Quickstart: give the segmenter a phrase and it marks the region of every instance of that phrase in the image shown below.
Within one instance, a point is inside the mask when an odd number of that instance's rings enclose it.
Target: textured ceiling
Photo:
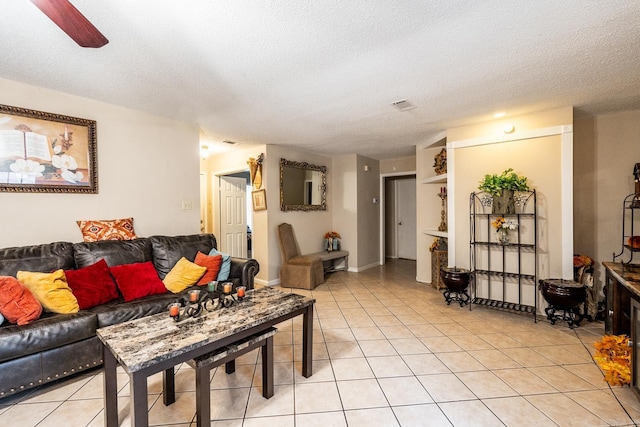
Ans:
[[[427,137],[449,127],[489,120],[494,112],[503,110],[512,115],[571,105],[588,114],[640,108],[640,0],[599,1],[593,0],[463,0],[417,1],[399,0],[235,0],[231,1],[185,0],[168,2],[153,0],[71,0],[74,5],[111,41],[100,49],[81,49],[27,0],[2,0],[0,18],[0,77],[10,79],[198,124],[211,141],[233,140],[242,144],[268,144],[289,145],[326,155],[360,154],[380,159],[408,155]],[[417,108],[402,113],[392,107],[391,102],[406,99]]]

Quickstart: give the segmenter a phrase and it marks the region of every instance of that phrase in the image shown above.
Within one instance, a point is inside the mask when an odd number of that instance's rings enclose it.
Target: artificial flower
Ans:
[[[64,180],[68,182],[75,183],[76,183],[82,180],[84,176],[82,172],[75,172],[65,169],[61,169],[61,175]]]
[[[324,236],[325,239],[334,238],[341,238],[340,234],[339,233],[334,231],[329,231],[331,232],[326,232]]]
[[[40,165],[39,163],[32,160],[17,159],[14,163],[10,165],[11,172],[21,173],[26,175],[35,177],[39,177],[43,175],[42,173],[45,169],[44,165]]]
[[[504,217],[498,217],[491,223],[493,227],[497,230],[503,229],[506,230],[513,230],[517,229],[518,225],[515,221],[511,220],[507,220],[506,221]]]
[[[594,263],[593,259],[588,256],[584,255],[574,255],[573,260],[573,266],[576,267],[590,266]]]
[[[62,169],[71,170],[76,170],[78,167],[76,160],[71,156],[65,154],[63,155],[52,155],[52,163],[54,167]]]
[[[594,343],[596,349],[596,353],[593,358],[604,372],[604,380],[611,385],[622,385],[629,384],[631,379],[630,366],[631,352],[628,344],[629,338],[625,335],[606,335],[598,342]]]

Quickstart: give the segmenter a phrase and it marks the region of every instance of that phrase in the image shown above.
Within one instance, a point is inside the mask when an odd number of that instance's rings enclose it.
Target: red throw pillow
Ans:
[[[75,270],[64,270],[67,282],[78,302],[80,309],[87,309],[113,300],[119,297],[115,283],[109,272],[109,268],[105,260],[103,259],[87,267]]]
[[[203,266],[207,268],[206,272],[198,282],[197,285],[203,286],[216,279],[220,270],[222,262],[222,255],[218,255],[212,256],[204,254],[198,251],[198,252],[195,258],[194,263],[200,266]]]
[[[160,279],[151,261],[148,262],[128,264],[108,267],[115,280],[118,288],[123,296],[125,301],[129,301],[150,295],[166,293],[168,291]]]
[[[42,306],[29,290],[20,283],[16,278],[9,276],[0,276],[0,313],[11,323],[16,323],[19,325],[25,325],[39,318],[42,313]]]

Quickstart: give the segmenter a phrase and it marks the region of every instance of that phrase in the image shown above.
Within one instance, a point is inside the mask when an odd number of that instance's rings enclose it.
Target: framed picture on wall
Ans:
[[[0,191],[7,192],[70,193],[97,193],[96,134],[96,121],[32,110],[0,104]]]
[[[266,199],[266,194],[265,189],[262,189],[253,191],[252,192],[253,211],[267,210]]]

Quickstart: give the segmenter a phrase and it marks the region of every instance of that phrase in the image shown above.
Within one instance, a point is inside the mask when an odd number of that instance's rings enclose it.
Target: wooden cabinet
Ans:
[[[639,379],[640,375],[640,358],[638,352],[640,345],[640,302],[632,298],[631,303],[631,332],[629,345],[631,346],[631,389],[635,392],[636,396],[640,398],[640,383]]]
[[[602,262],[605,269],[607,293],[607,315],[605,319],[605,334],[626,335],[630,337],[629,344],[632,348],[631,357],[631,388],[640,399],[640,357],[638,357],[638,351],[640,344],[640,265],[606,262]]]
[[[607,305],[605,323],[605,330],[606,334],[623,335],[621,334],[630,335],[631,331],[631,301],[640,302],[640,265],[627,264],[608,262],[602,262],[605,269],[605,280],[607,291]]]

